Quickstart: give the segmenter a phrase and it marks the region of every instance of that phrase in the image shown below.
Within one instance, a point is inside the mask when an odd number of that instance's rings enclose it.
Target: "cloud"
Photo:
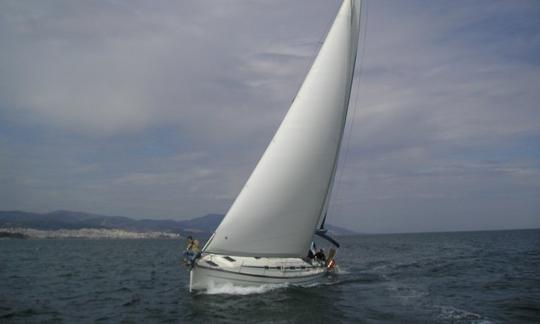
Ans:
[[[193,122],[210,132],[218,124],[232,135],[237,127],[226,128],[235,121],[246,119],[246,127],[259,121],[245,113],[247,109],[256,109],[264,113],[272,102],[262,102],[258,99],[264,92],[253,86],[259,80],[277,75],[290,76],[291,72],[263,69],[261,63],[281,66],[277,60],[256,60],[266,54],[267,39],[260,37],[265,31],[256,29],[254,33],[246,33],[244,28],[266,28],[271,21],[257,22],[247,14],[248,9],[255,10],[261,18],[264,9],[272,9],[272,5],[255,4],[247,5],[230,0],[225,6],[209,1],[202,1],[197,3],[168,3],[164,5],[149,6],[142,3],[133,5],[122,2],[103,2],[98,4],[58,5],[39,3],[4,3],[2,19],[2,38],[5,46],[0,62],[4,77],[1,95],[4,101],[3,115],[10,120],[61,128],[73,132],[93,136],[110,136],[141,131],[167,123],[191,131]],[[288,90],[289,99],[295,90]]]
[[[186,218],[212,212],[225,212],[249,175],[290,105],[338,8],[340,1],[202,1],[157,3],[112,1],[81,3],[65,1],[5,1],[0,4],[0,182],[0,207],[33,210],[73,209],[121,215]],[[342,157],[330,212],[331,222],[370,232],[521,227],[539,226],[540,156],[540,93],[540,40],[539,5],[536,1],[424,2],[367,1],[367,29],[362,45]]]

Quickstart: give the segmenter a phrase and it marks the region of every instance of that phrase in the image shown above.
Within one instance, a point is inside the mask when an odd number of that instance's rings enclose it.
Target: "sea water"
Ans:
[[[82,322],[174,322],[204,323],[221,322],[279,323],[329,322],[333,323],[418,322],[441,323],[467,323],[540,322],[540,230],[377,235],[359,235],[339,238],[342,246],[336,257],[341,273],[327,277],[320,284],[309,287],[267,286],[240,288],[228,285],[213,288],[207,293],[190,294],[187,288],[188,274],[181,264],[181,253],[185,242],[174,240],[33,240],[0,239],[0,323],[55,322],[77,323]]]

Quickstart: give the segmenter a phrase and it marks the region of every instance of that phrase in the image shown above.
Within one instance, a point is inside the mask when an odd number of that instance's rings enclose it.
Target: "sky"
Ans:
[[[340,0],[243,0],[139,1],[3,0],[0,5],[0,210],[47,212],[61,209],[140,218],[188,219],[211,213],[226,213],[281,122],[339,8]],[[540,228],[540,1],[527,1],[414,1],[370,0],[364,7],[362,36],[344,142],[327,222],[366,233]]]

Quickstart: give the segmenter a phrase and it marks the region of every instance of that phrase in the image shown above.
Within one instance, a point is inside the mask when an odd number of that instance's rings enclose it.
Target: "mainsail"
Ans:
[[[336,171],[338,157],[347,113],[356,58],[360,24],[360,0],[344,0],[335,20],[309,72],[283,121],[250,177],[223,220],[206,246],[204,252],[242,256],[279,257],[302,257],[306,255],[313,235],[324,220]]]

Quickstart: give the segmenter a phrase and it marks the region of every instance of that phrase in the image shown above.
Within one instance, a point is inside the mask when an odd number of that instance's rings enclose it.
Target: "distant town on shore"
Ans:
[[[209,214],[187,220],[134,219],[123,216],[110,216],[72,211],[60,210],[48,213],[36,213],[20,211],[0,211],[0,238],[41,239],[85,238],[94,239],[178,239],[190,235],[194,235],[202,239],[209,237],[225,216],[221,214]],[[327,225],[328,230],[334,236],[346,235],[353,235],[358,233],[337,226]]]

